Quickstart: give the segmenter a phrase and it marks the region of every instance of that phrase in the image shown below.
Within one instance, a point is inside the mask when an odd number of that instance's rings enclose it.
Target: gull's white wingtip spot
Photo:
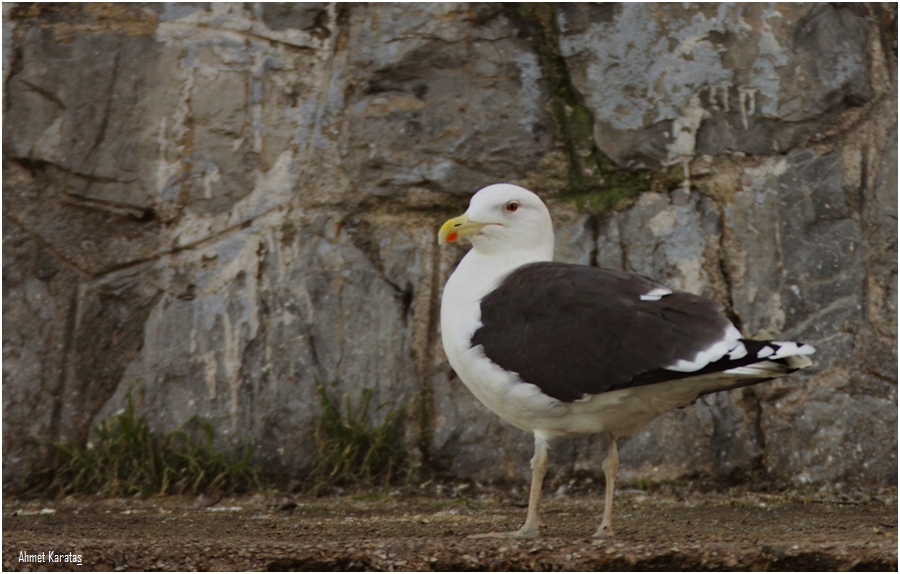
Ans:
[[[640,301],[659,301],[664,296],[672,294],[672,290],[666,287],[659,286],[661,287],[655,287],[648,292],[640,296]]]

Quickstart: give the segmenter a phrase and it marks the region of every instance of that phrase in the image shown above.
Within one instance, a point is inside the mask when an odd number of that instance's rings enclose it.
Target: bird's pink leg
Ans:
[[[606,482],[606,490],[603,519],[600,526],[593,537],[597,538],[613,536],[612,525],[612,516],[613,500],[615,489],[615,481],[619,466],[617,446],[617,439],[614,435],[610,434],[608,452],[603,464]]]
[[[549,444],[545,438],[535,434],[535,453],[531,461],[532,477],[527,515],[525,524],[518,531],[508,532],[479,534],[470,536],[470,538],[534,538],[538,536],[541,523],[539,513],[539,506],[543,480],[545,476],[547,467]]]

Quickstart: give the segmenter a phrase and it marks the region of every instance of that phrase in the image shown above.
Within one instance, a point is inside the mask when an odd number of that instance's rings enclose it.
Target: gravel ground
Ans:
[[[602,499],[596,491],[546,495],[542,508],[545,525],[540,540],[468,539],[469,534],[515,529],[525,520],[524,489],[505,490],[463,485],[415,490],[371,490],[319,497],[289,496],[279,493],[215,500],[200,498],[107,499],[85,498],[45,501],[21,501],[7,496],[3,505],[3,570],[605,570],[897,570],[897,491],[846,497],[787,494],[679,492],[677,488],[659,489],[651,494],[630,489],[617,492],[615,537],[600,541],[590,538],[599,523]],[[60,560],[80,558],[81,565],[63,562],[20,562],[21,552],[47,559],[52,551]]]

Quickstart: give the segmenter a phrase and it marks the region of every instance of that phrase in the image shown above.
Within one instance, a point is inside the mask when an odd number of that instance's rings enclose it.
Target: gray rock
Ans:
[[[88,275],[98,275],[151,259],[159,253],[162,227],[152,210],[137,209],[131,206],[94,201],[68,193],[64,186],[65,172],[51,164],[32,164],[25,162],[6,165],[4,171],[9,183],[4,186],[4,215],[39,238],[45,249],[66,264]]]
[[[45,440],[56,438],[60,423],[61,389],[65,384],[65,369],[71,341],[70,327],[73,301],[77,297],[78,284],[85,277],[75,269],[46,250],[35,237],[7,217],[3,220],[3,313],[5,326],[3,333],[3,428],[4,477],[18,477],[32,468],[42,468],[51,454]]]
[[[863,248],[859,226],[850,216],[844,195],[840,159],[836,153],[819,159],[812,153],[800,150],[788,156],[789,169],[779,177],[779,204],[778,214],[784,271],[781,295],[786,305],[784,332],[819,345],[818,368],[823,368],[832,360],[851,351],[849,337],[830,336],[839,333],[849,333],[857,329],[862,317],[862,292],[864,273],[857,251]]]
[[[147,316],[158,295],[157,282],[148,264],[137,265],[93,279],[50,251],[15,221],[5,218],[8,226],[4,242],[6,270],[19,269],[4,276],[4,316],[10,320],[8,332],[4,336],[4,386],[9,392],[4,394],[5,451],[12,458],[3,464],[12,466],[13,472],[22,472],[31,464],[40,467],[49,455],[47,440],[54,439],[78,446],[86,441],[89,424],[121,382],[126,368],[141,348]]]
[[[583,265],[592,265],[592,257],[596,256],[595,246],[596,238],[596,221],[594,217],[579,213],[566,204],[554,206],[553,219],[555,238],[555,251],[554,260]]]
[[[270,28],[277,31],[292,28],[303,30],[310,30],[316,28],[322,28],[323,32],[328,33],[327,27],[323,26],[327,17],[326,9],[328,3],[315,3],[311,2],[300,5],[289,3],[267,3],[261,6],[261,14],[263,22]]]
[[[889,484],[896,476],[897,406],[895,401],[868,396],[854,396],[827,388],[816,391],[799,405],[788,399],[774,404],[775,408],[763,412],[763,423],[768,439],[764,464],[773,473],[800,484],[829,482],[841,488],[842,483],[858,484],[863,483]]]
[[[171,4],[149,6],[4,5],[3,310],[4,485],[51,463],[49,441],[85,442],[90,424],[121,410],[130,391],[156,431],[170,431],[197,414],[213,420],[222,446],[250,437],[264,472],[301,476],[314,465],[319,380],[335,401],[372,388],[379,417],[408,402],[407,432],[418,461],[437,471],[486,479],[526,479],[533,440],[486,411],[453,375],[440,347],[440,290],[466,247],[435,245],[441,221],[464,211],[467,195],[497,180],[525,182],[547,198],[556,222],[557,259],[635,271],[723,302],[747,336],[799,338],[817,346],[816,366],[790,378],[711,397],[662,417],[622,445],[625,480],[769,468],[776,478],[795,481],[891,484],[896,478],[897,258],[896,254],[897,158],[895,58],[868,7],[829,5],[563,5],[557,14],[566,69],[548,73],[533,22],[500,5]],[[648,192],[606,215],[580,213],[567,199],[569,143],[551,108],[563,87],[556,72],[567,74],[594,117],[593,134],[597,147],[622,166],[652,169]],[[593,437],[554,444],[551,473],[600,472],[604,441]],[[684,185],[673,190],[664,164],[686,167]]]
[[[617,215],[619,240],[626,247],[624,251],[625,270],[634,272],[657,279],[672,288],[716,298],[722,281],[718,258],[721,229],[720,217],[714,203],[696,193],[690,194],[679,188],[670,194],[646,193],[640,196],[634,207]]]
[[[175,273],[169,284],[185,286],[162,297],[146,321],[144,346],[123,377],[123,384],[98,418],[112,414],[123,404],[131,386],[142,389],[141,402],[154,429],[176,428],[196,413],[209,418],[223,434],[226,444],[249,437],[256,445],[257,455],[272,472],[292,474],[312,469],[316,444],[312,438],[321,407],[315,385],[324,385],[332,401],[342,401],[345,393],[356,406],[364,388],[372,389],[375,397],[372,408],[384,405],[374,418],[376,423],[418,393],[410,349],[411,325],[405,293],[386,278],[383,265],[372,261],[372,253],[353,244],[359,228],[344,227],[335,216],[321,214],[279,227],[239,231],[208,247],[160,263]],[[409,242],[402,229],[374,226],[367,233],[382,246]],[[412,281],[418,282],[414,261],[406,259],[403,266]],[[386,267],[397,265],[393,258],[404,254],[393,251]]]
[[[771,7],[745,4],[687,7],[680,5],[623,4],[612,6],[565,4],[559,11],[558,22],[561,33],[561,46],[571,77],[595,116],[595,139],[601,150],[618,163],[627,167],[654,166],[698,153],[719,154],[731,149],[759,155],[790,150],[825,128],[841,111],[864,104],[875,97],[869,72],[868,38],[870,27],[861,9],[812,4]]]
[[[22,56],[17,62],[22,72],[12,74],[7,87],[10,120],[4,123],[4,139],[12,144],[8,154],[19,159],[54,166],[44,171],[51,186],[76,198],[140,216],[153,206],[155,165],[144,160],[157,154],[155,138],[145,131],[144,119],[158,78],[154,72],[159,46],[148,36],[131,36],[118,32],[103,34],[76,33],[71,43],[58,42],[51,31],[35,26],[24,31]]]
[[[863,248],[859,228],[848,210],[844,189],[840,156],[833,154],[820,158],[808,151],[800,150],[781,160],[768,162],[757,168],[745,170],[741,190],[734,194],[734,202],[725,209],[727,271],[735,311],[747,335],[756,338],[788,337],[807,341],[818,347],[816,368],[823,369],[836,357],[848,352],[852,339],[845,336],[861,319],[861,297],[864,272],[858,252]]]
[[[472,24],[462,6],[440,5],[392,6],[385,4],[352,11],[349,24],[348,65],[350,92],[345,104],[348,115],[348,166],[360,193],[399,198],[411,185],[451,194],[466,195],[492,182],[517,180],[536,168],[541,157],[551,149],[554,124],[543,105],[549,96],[537,56],[528,44],[518,38],[516,29],[501,13]]]
[[[874,189],[866,192],[864,199],[863,217],[867,224],[862,227],[866,245],[867,273],[866,280],[867,302],[867,323],[865,327],[864,349],[860,354],[859,365],[862,372],[867,373],[871,383],[865,386],[884,397],[896,396],[897,359],[898,355],[896,338],[897,326],[898,277],[897,268],[897,128],[895,124],[887,136],[888,144],[882,156],[880,166],[875,176]]]

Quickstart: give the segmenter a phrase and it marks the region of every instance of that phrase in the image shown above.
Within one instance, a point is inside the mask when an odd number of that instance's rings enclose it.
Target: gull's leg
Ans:
[[[532,477],[527,515],[525,524],[517,531],[501,533],[490,533],[470,536],[472,538],[497,537],[532,538],[537,537],[541,523],[539,515],[539,506],[543,480],[546,474],[549,446],[548,439],[536,433],[535,438],[535,453],[531,461]]]
[[[531,461],[532,475],[528,509],[526,521],[522,528],[518,531],[522,537],[537,537],[540,526],[539,507],[543,481],[546,474],[548,457],[549,445],[546,439],[536,434],[535,437],[535,454]]]
[[[601,524],[594,536],[595,538],[613,536],[612,525],[612,516],[613,500],[615,489],[615,481],[619,466],[617,446],[617,437],[611,434],[608,435],[609,441],[608,452],[603,464],[606,482],[606,490],[603,519]]]

